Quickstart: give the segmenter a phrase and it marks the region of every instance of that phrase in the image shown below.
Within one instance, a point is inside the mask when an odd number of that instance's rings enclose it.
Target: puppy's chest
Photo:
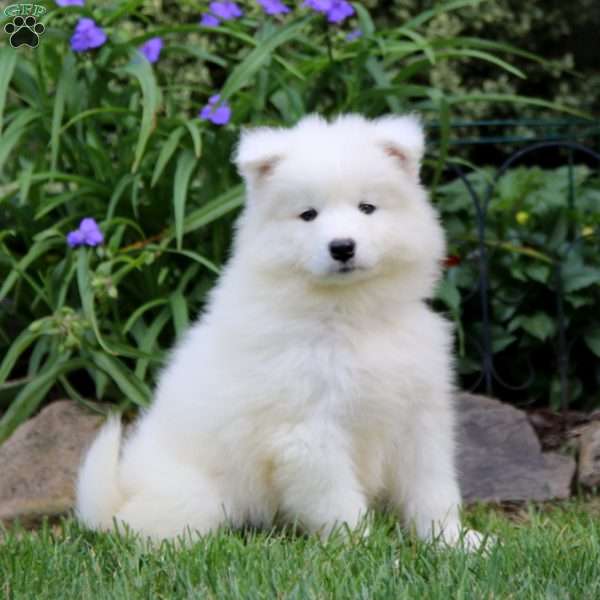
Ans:
[[[363,412],[366,407],[377,411],[377,403],[389,400],[390,396],[403,393],[410,385],[411,360],[410,353],[401,353],[402,340],[395,334],[382,328],[359,328],[350,324],[342,324],[325,322],[308,325],[291,331],[271,345],[270,357],[264,363],[271,366],[265,376],[273,384],[276,395],[285,398],[286,404],[318,409],[336,413]]]

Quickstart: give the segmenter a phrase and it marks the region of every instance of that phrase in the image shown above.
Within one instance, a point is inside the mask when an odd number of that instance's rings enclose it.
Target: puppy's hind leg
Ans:
[[[153,483],[136,491],[115,515],[117,526],[124,524],[143,537],[156,541],[181,537],[186,541],[215,530],[226,522],[226,509],[216,483],[194,469],[178,465],[162,479],[160,487]]]

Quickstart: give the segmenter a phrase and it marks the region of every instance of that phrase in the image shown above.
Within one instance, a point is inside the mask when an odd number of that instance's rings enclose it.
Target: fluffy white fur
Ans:
[[[108,529],[120,522],[153,539],[171,538],[188,531],[204,534],[224,524],[270,526],[276,516],[327,537],[334,526],[344,523],[353,529],[375,501],[385,500],[424,539],[440,534],[447,543],[456,544],[460,535],[459,508],[460,498],[454,462],[454,421],[452,401],[451,331],[447,322],[429,309],[424,300],[432,294],[445,248],[443,232],[418,178],[424,143],[421,125],[413,116],[387,117],[371,121],[349,114],[329,123],[317,116],[307,117],[292,129],[257,129],[244,132],[235,159],[247,185],[247,206],[238,221],[233,254],[211,296],[207,310],[179,344],[161,376],[154,401],[120,448],[120,424],[113,418],[90,447],[79,476],[77,510],[80,519],[91,528]],[[355,254],[344,273],[328,249],[332,239],[354,239]],[[311,207],[319,212],[317,218],[307,223],[298,216]],[[378,207],[371,215],[360,211],[361,202]],[[465,533],[470,546],[479,541],[477,532]]]

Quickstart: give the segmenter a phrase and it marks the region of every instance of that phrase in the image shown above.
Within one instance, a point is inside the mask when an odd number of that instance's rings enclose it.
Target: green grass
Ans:
[[[134,539],[85,531],[69,518],[58,527],[46,525],[35,534],[12,528],[0,543],[0,597],[10,599],[138,598],[142,599],[213,598],[336,598],[437,599],[471,598],[558,599],[600,599],[600,511],[597,503],[577,501],[549,507],[531,507],[510,515],[493,509],[476,508],[465,517],[470,525],[497,535],[501,542],[486,554],[465,555],[456,551],[441,551],[404,536],[390,519],[380,518],[368,538],[345,542],[338,538],[324,545],[313,537],[260,533],[221,533],[205,538],[189,548],[179,548],[168,542],[146,553]]]

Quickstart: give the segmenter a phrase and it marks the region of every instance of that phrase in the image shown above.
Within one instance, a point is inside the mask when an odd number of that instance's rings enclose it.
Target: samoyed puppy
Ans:
[[[243,132],[235,160],[247,188],[247,204],[237,223],[233,252],[202,316],[180,341],[160,377],[153,402],[124,441],[119,420],[113,417],[101,430],[83,460],[77,486],[77,516],[87,527],[106,530],[121,522],[143,536],[158,540],[191,532],[202,535],[224,525],[269,527],[276,522],[298,523],[305,531],[327,537],[336,526],[355,529],[373,504],[385,501],[419,537],[475,547],[482,539],[476,531],[462,531],[459,518],[460,494],[456,476],[453,403],[452,338],[450,325],[426,305],[438,279],[445,246],[443,231],[418,177],[424,146],[423,129],[415,116],[390,116],[372,120],[347,114],[329,122],[318,116],[308,116],[291,129],[259,128]]]

